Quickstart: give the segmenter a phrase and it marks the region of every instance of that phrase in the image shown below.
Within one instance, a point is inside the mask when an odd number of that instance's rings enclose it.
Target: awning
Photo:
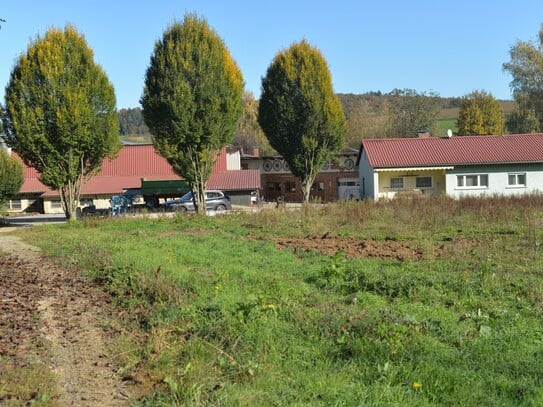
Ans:
[[[433,166],[431,167],[409,167],[387,168],[378,168],[373,170],[376,172],[396,172],[417,171],[425,171],[446,170],[451,170],[455,168],[452,166]]]

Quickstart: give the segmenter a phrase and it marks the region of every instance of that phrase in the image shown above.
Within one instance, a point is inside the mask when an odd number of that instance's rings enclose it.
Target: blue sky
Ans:
[[[26,50],[30,41],[51,27],[63,27],[70,22],[85,36],[88,44],[94,51],[95,61],[103,67],[115,88],[118,108],[138,106],[143,87],[144,77],[155,42],[174,20],[181,21],[187,11],[205,18],[223,40],[242,71],[247,89],[259,97],[262,77],[277,52],[304,38],[321,51],[329,66],[335,91],[341,93],[389,92],[395,88],[409,88],[421,92],[436,92],[442,96],[463,96],[475,90],[486,90],[499,99],[510,99],[510,76],[502,70],[502,64],[509,61],[509,49],[518,40],[535,41],[543,18],[543,0],[464,0],[452,1],[350,0],[320,1],[310,0],[239,1],[199,0],[188,1],[176,0],[108,0],[4,0],[0,6],[0,18],[5,20],[0,31],[0,101],[4,101],[4,90],[17,57]]]

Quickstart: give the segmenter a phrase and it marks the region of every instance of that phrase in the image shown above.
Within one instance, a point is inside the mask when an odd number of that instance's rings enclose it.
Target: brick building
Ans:
[[[319,202],[334,202],[339,200],[359,198],[359,184],[358,171],[356,164],[358,149],[347,148],[336,155],[335,159],[325,164],[318,174],[312,187],[311,198]],[[269,202],[276,201],[280,198],[286,202],[301,202],[303,197],[300,180],[291,173],[285,160],[280,156],[260,156],[256,149],[251,155],[242,155],[241,160],[242,169],[259,169],[261,176],[261,200]]]

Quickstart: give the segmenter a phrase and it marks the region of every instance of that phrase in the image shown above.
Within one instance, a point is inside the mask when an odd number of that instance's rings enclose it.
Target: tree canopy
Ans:
[[[7,154],[7,152],[2,148],[0,148],[0,206],[3,206],[7,200],[18,193],[23,183],[24,179],[23,167],[17,159]]]
[[[435,128],[437,116],[440,108],[440,100],[438,95],[432,92],[428,93],[424,92],[420,93],[412,89],[395,89],[388,94],[388,113],[389,121],[387,135],[389,137],[416,137],[420,131],[427,131],[432,132]]]
[[[225,145],[233,139],[237,123],[242,111],[243,81],[242,74],[220,37],[211,29],[206,21],[192,14],[186,14],[182,23],[176,22],[166,29],[161,40],[156,42],[149,66],[146,72],[144,92],[141,101],[145,122],[151,131],[155,148],[172,166],[176,173],[188,180],[196,194],[199,202],[204,202],[205,187],[214,165],[217,152]],[[205,213],[205,205],[198,205],[198,213]]]
[[[309,200],[311,187],[318,172],[324,163],[330,158],[332,153],[338,151],[343,145],[346,131],[345,118],[340,101],[333,91],[330,71],[325,60],[320,52],[303,39],[276,55],[262,80],[262,94],[259,106],[258,120],[271,146],[282,155],[289,165],[291,172],[301,180],[304,199],[305,203]]]
[[[476,90],[463,98],[462,103],[460,107],[458,119],[458,135],[497,135],[504,133],[504,122],[501,107],[498,101],[489,93],[485,91],[478,91]]]
[[[149,130],[144,121],[142,112],[140,107],[134,108],[123,108],[118,111],[118,115],[120,128],[120,136],[144,136],[149,135]]]
[[[515,114],[514,121],[510,121],[510,125],[515,126],[512,131],[523,130],[533,128],[533,124],[534,114],[538,121],[538,128],[533,131],[540,131],[543,127],[543,23],[539,30],[538,42],[518,41],[510,50],[511,61],[503,64],[504,70],[510,73],[512,77],[510,85],[519,108]]]
[[[274,152],[264,134],[258,122],[258,109],[259,101],[255,99],[253,94],[250,92],[245,92],[243,98],[243,110],[241,118],[238,123],[235,137],[232,142],[236,146],[242,148],[244,152],[251,153],[254,149],[258,149],[260,153],[264,155],[269,154],[273,154]]]
[[[73,26],[67,25],[64,30],[52,28],[44,35],[31,42],[26,53],[20,56],[11,73],[10,80],[6,88],[5,103],[2,116],[6,143],[15,149],[24,162],[38,171],[44,184],[60,192],[62,206],[69,220],[75,215],[83,182],[99,171],[104,158],[114,156],[120,147],[118,135],[119,127],[117,116],[114,89],[102,68],[93,61],[93,53],[84,39]]]

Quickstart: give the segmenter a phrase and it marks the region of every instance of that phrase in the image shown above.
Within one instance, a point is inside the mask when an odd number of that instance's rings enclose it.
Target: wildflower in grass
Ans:
[[[221,289],[221,285],[220,284],[216,284],[214,287],[215,291],[219,291]]]
[[[418,391],[420,389],[421,385],[419,382],[415,381],[412,384],[412,388],[416,391]]]
[[[261,307],[261,309],[264,311],[269,311],[276,312],[277,308],[277,306],[273,304],[266,304]]]

